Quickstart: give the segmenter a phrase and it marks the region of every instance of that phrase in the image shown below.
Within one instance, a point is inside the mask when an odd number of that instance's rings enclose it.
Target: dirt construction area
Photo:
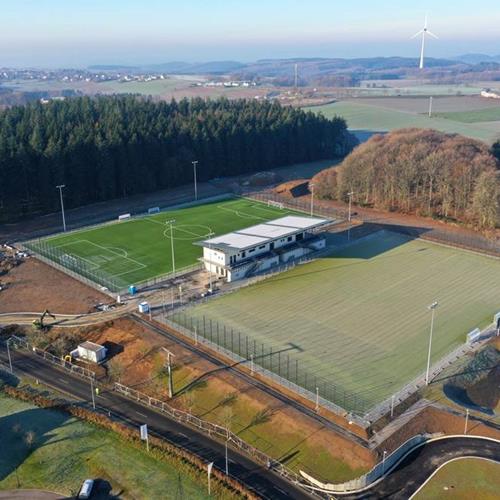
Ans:
[[[116,381],[164,401],[168,401],[167,382],[165,371],[167,355],[163,347],[173,352],[174,399],[170,402],[175,407],[189,411],[203,419],[227,426],[243,439],[295,470],[306,470],[325,480],[342,481],[359,476],[373,466],[376,458],[370,450],[334,432],[321,423],[307,416],[246,382],[229,370],[220,367],[130,318],[124,318],[96,327],[87,327],[80,329],[52,329],[42,337],[37,333],[29,333],[32,342],[40,339],[42,349],[46,346],[50,350],[60,347],[61,352],[67,352],[83,340],[90,340],[108,347],[109,361],[99,368],[97,373],[101,383]]]
[[[54,313],[67,314],[77,314],[95,311],[95,306],[100,303],[108,303],[112,300],[106,295],[102,294],[65,274],[38,260],[30,257],[11,269],[7,273],[0,277],[2,288],[0,292],[0,313],[13,312],[40,312],[47,309]]]

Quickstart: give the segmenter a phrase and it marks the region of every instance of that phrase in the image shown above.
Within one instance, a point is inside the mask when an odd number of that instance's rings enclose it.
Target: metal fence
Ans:
[[[95,380],[96,376],[94,372],[88,369],[75,364],[62,358],[55,356],[50,353],[29,344],[27,341],[16,336],[11,336],[6,342],[8,343],[8,347],[12,347],[18,349],[25,349],[51,363],[75,375],[85,378]]]
[[[388,471],[406,454],[412,449],[428,440],[431,435],[416,435],[405,442],[391,454],[375,465],[369,472],[358,478],[339,484],[326,484],[316,480],[311,476],[301,471],[301,475],[313,485],[321,489],[325,492],[338,493],[344,493],[356,491],[365,488],[383,476]]]
[[[392,221],[390,215],[379,214],[375,215],[364,215],[357,213],[355,218],[364,222],[384,226],[392,231],[403,233],[411,237],[423,239],[455,247],[467,249],[500,257],[500,240],[488,238],[472,231],[449,231],[428,227],[416,227],[410,223],[405,223],[401,218],[396,222]],[[249,193],[245,196],[262,202],[273,201],[283,203],[285,207],[299,211],[310,213],[310,203],[297,199],[293,199],[269,192],[262,193]],[[317,201],[314,205],[314,214],[344,220],[348,219],[348,213],[345,209],[326,206]]]
[[[174,311],[165,321],[167,325],[198,343],[203,344],[231,359],[237,364],[244,364],[251,372],[262,375],[283,387],[292,391],[307,399],[319,407],[322,407],[338,415],[345,416],[349,412],[353,412],[350,416],[352,421],[363,427],[367,426],[366,421],[358,416],[364,414],[369,408],[369,403],[353,393],[348,392],[320,376],[314,375],[304,368],[301,362],[293,355],[294,347],[277,347],[260,342],[241,332],[228,327],[217,321],[204,317],[194,317],[183,311]]]
[[[286,466],[259,450],[242,439],[227,428],[199,418],[192,414],[175,408],[165,402],[149,396],[136,390],[119,383],[114,383],[113,390],[131,399],[165,414],[178,422],[187,424],[201,431],[211,437],[215,437],[225,441],[234,448],[244,453],[255,461],[276,472],[293,482],[304,487],[311,493],[310,489],[303,482],[300,476],[294,472],[286,468]]]

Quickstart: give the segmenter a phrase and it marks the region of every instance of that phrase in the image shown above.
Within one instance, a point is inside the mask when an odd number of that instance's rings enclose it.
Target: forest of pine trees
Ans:
[[[297,163],[345,156],[355,144],[355,139],[347,131],[345,122],[341,118],[328,119],[310,112],[282,106],[276,102],[260,102],[247,100],[231,101],[224,99],[209,101],[200,99],[165,102],[156,102],[131,96],[122,97],[74,98],[45,104],[37,103],[9,108],[0,114],[0,222],[31,214],[50,212],[58,208],[57,184],[65,184],[66,203],[69,208],[120,197],[178,186],[192,181],[192,160],[199,160],[198,179],[202,181],[221,176],[230,176]]]
[[[325,170],[316,175],[313,180],[318,198],[347,200],[347,193],[354,192],[353,201],[362,205],[389,210],[435,217],[467,223],[481,229],[492,229],[500,225],[500,161],[495,158],[500,150],[500,142],[491,149],[482,142],[456,135],[446,134],[432,130],[403,129],[384,135],[377,135],[355,149],[339,167]]]

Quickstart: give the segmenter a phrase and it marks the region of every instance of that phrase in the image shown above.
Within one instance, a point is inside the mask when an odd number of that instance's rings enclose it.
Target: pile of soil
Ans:
[[[306,179],[298,179],[283,183],[276,187],[273,192],[282,196],[292,198],[296,198],[310,194],[309,193],[309,181]]]
[[[475,384],[465,390],[469,399],[478,406],[489,408],[493,410],[499,405],[500,399],[500,365],[497,365],[496,367],[489,371],[488,375]]]
[[[443,391],[447,397],[457,404],[490,414],[494,412],[500,400],[500,351],[493,345],[488,345],[486,348],[477,353],[461,372],[452,377],[443,387]]]

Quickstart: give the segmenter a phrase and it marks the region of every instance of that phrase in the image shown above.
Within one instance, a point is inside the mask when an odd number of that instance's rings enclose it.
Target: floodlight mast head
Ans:
[[[439,304],[437,301],[434,301],[433,303],[428,306],[429,311],[430,310],[433,310],[437,308]]]
[[[424,27],[414,35],[411,37],[412,39],[417,37],[421,35],[422,36],[421,47],[420,59],[419,68],[422,69],[424,68],[425,50],[425,40],[427,35],[431,36],[437,39],[438,39],[437,35],[436,35],[430,31],[429,30],[427,26],[428,18],[427,14],[426,14],[424,23]]]

